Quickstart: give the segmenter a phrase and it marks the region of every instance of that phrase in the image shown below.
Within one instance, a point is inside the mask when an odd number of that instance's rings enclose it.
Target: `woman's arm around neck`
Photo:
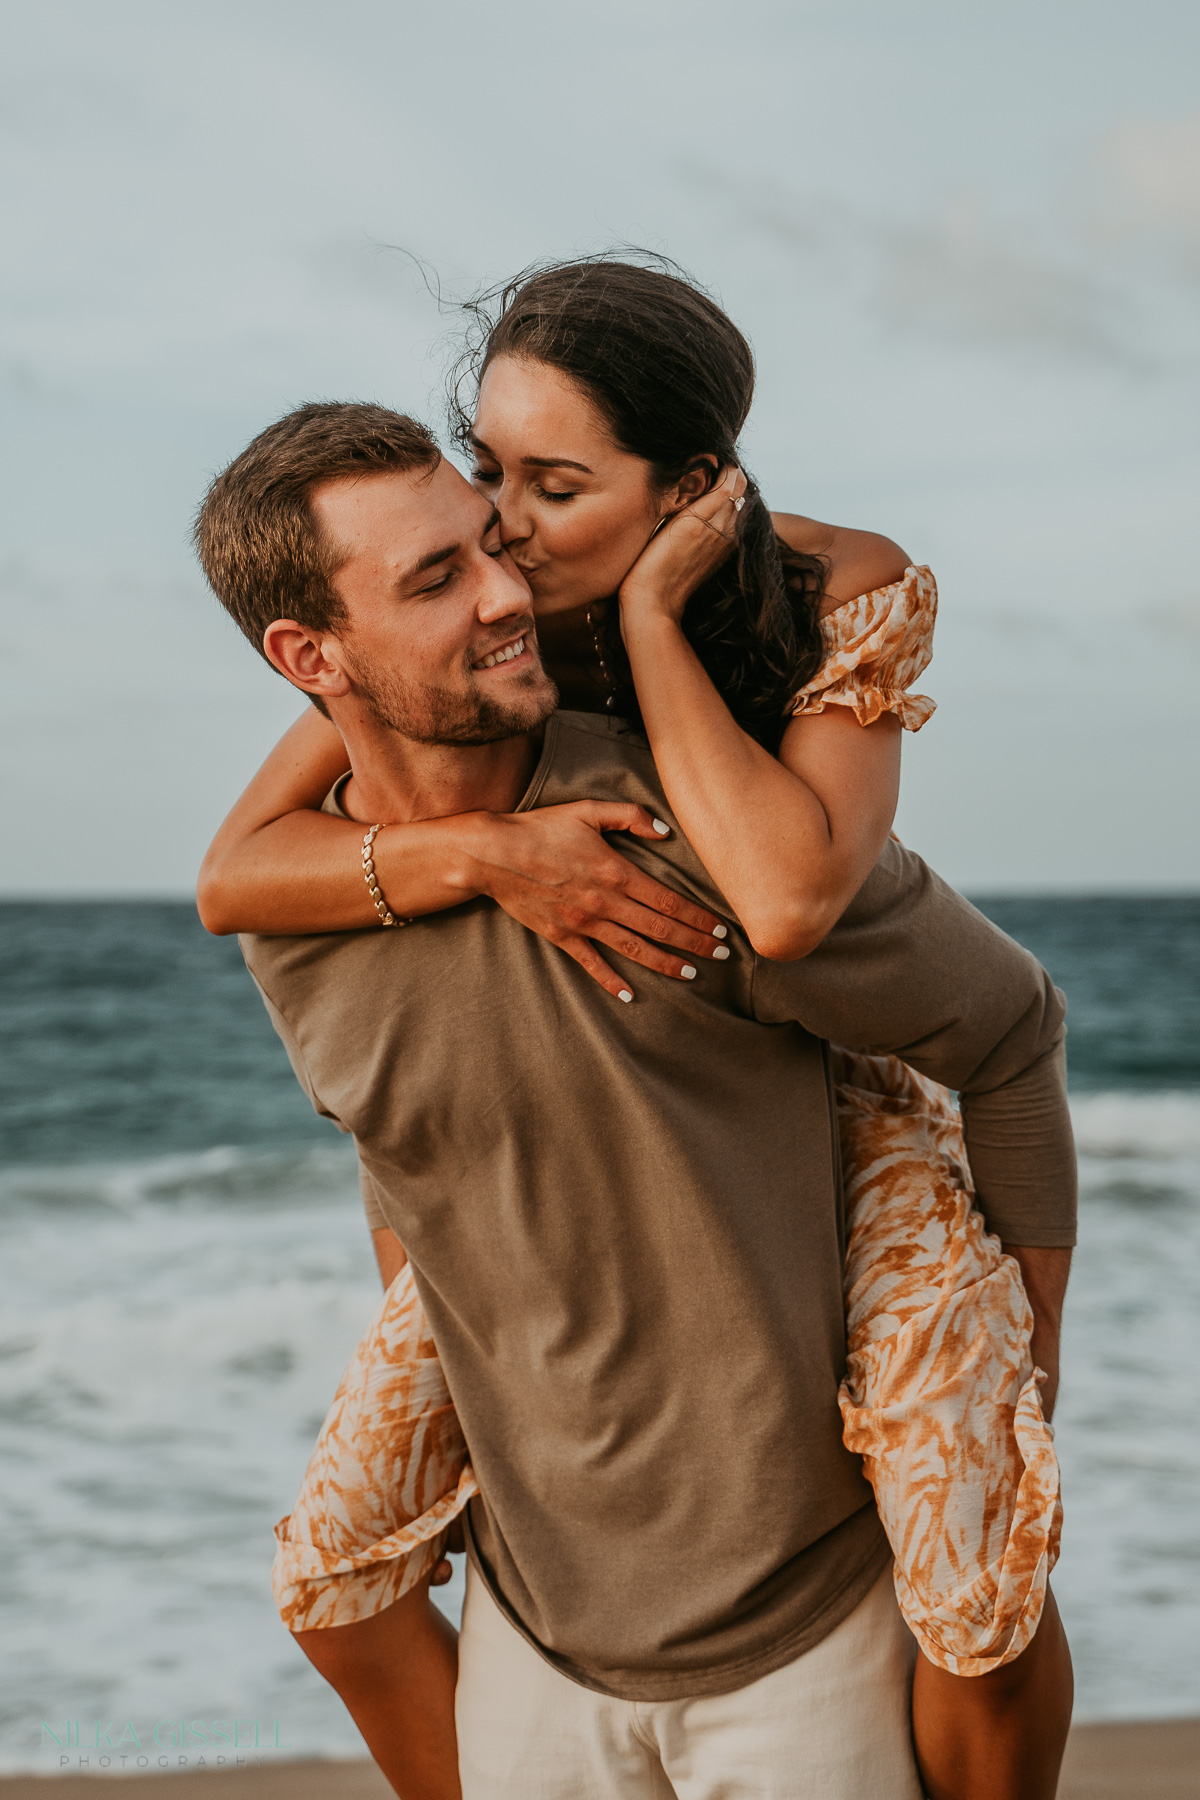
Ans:
[[[890,713],[864,728],[845,706],[789,722],[776,758],[738,727],[685,636],[679,618],[644,590],[627,594],[628,581],[621,594],[623,629],[644,723],[663,785],[681,827],[743,924],[757,953],[777,961],[803,957],[821,942],[865,880],[892,826],[899,785],[900,726]],[[825,611],[900,579],[908,560],[897,545],[872,533],[841,530],[793,515],[776,515],[776,530],[793,548],[828,558]]]
[[[513,815],[479,812],[385,826],[371,845],[376,879],[389,910],[397,920],[440,912],[484,894],[574,959],[606,991],[624,1001],[635,997],[629,976],[610,967],[596,947],[604,944],[656,973],[688,980],[697,959],[728,956],[717,917],[660,884],[613,849],[601,834],[622,831],[655,840],[665,829],[640,807],[623,802],[582,801]],[[225,820],[203,862],[196,895],[202,923],[214,934],[302,935],[372,928],[379,921],[362,872],[364,825],[317,810],[348,762],[339,734],[312,709],[289,728]]]
[[[216,936],[241,931],[286,935],[357,929],[374,925],[378,918],[361,869],[362,824],[319,812],[326,795],[350,762],[335,727],[310,707],[277,744],[221,826],[202,863],[197,886],[197,906],[203,925]],[[444,909],[473,896],[470,862],[460,822],[434,820],[405,828],[408,859],[403,871],[393,870],[393,889],[383,888],[396,913],[406,916]]]

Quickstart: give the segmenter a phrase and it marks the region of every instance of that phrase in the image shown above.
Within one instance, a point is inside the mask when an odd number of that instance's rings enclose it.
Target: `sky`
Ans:
[[[272,418],[308,397],[375,398],[443,425],[440,377],[455,329],[396,245],[425,260],[452,298],[543,258],[633,242],[673,255],[716,295],[754,343],[760,380],[744,453],[774,506],[889,534],[937,573],[942,597],[935,660],[922,684],[940,710],[906,750],[898,831],[951,881],[971,892],[1200,888],[1200,481],[1200,10],[1186,0],[1005,0],[738,1],[416,5],[410,0],[0,3],[0,477],[1,893],[67,897],[189,893],[207,840],[244,781],[302,704],[238,634],[204,587],[189,546],[190,519],[210,477]]]

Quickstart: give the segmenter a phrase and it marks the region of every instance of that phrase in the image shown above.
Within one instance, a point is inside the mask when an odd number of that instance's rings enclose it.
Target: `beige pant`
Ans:
[[[901,1618],[889,1568],[853,1613],[822,1642],[792,1663],[729,1694],[643,1704],[609,1698],[574,1683],[547,1663],[506,1620],[472,1567],[468,1569],[456,1706],[463,1800],[712,1800],[921,1800],[911,1741],[910,1703],[915,1641]]]

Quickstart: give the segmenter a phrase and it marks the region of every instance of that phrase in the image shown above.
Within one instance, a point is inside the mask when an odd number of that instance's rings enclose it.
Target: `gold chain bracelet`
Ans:
[[[383,926],[388,927],[397,927],[408,924],[411,920],[401,920],[394,917],[388,907],[376,878],[372,849],[375,838],[382,824],[375,824],[365,834],[362,846],[362,864],[364,877],[376,911]]]

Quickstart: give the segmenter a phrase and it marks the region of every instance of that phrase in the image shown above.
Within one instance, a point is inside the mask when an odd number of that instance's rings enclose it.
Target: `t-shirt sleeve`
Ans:
[[[256,946],[254,938],[243,938],[241,942],[247,965],[273,1025],[283,1044],[299,1083],[318,1114],[329,1119],[340,1131],[347,1132],[349,1128],[326,1106],[316,1091],[298,1039],[287,1018],[272,1000],[250,959]],[[379,1186],[367,1168],[360,1155],[358,1164],[360,1189],[368,1228],[371,1232],[389,1227],[381,1206]]]
[[[755,962],[753,997],[754,1015],[765,1023],[797,1022],[815,1035],[853,1050],[896,1055],[921,1073],[959,1092],[977,1197],[989,1227],[1007,1243],[1064,1248],[1076,1241],[1077,1175],[1064,1072],[1065,1001],[1036,960],[937,877],[923,862],[893,839],[841,921],[811,956],[793,963]]]
[[[297,1036],[283,1012],[273,1001],[252,961],[250,948],[254,943],[253,938],[244,937],[239,940],[249,972],[259,992],[270,1020],[282,1043],[299,1084],[317,1113],[331,1121],[339,1131],[348,1132],[349,1128],[324,1103],[315,1088]]]

